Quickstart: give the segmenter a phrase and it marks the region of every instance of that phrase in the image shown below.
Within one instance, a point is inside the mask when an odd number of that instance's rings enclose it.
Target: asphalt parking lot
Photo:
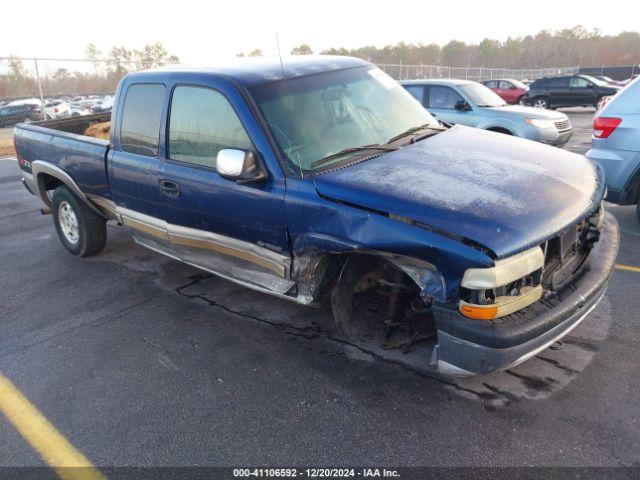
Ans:
[[[98,467],[124,466],[265,465],[600,466],[640,466],[640,330],[638,326],[640,270],[617,268],[604,299],[588,319],[568,336],[563,349],[547,351],[511,371],[468,379],[432,378],[422,367],[419,352],[405,356],[396,352],[385,355],[338,341],[332,334],[331,318],[326,312],[311,310],[239,287],[137,247],[124,230],[112,226],[104,253],[86,260],[70,256],[59,243],[50,217],[39,214],[40,203],[20,186],[16,161],[0,159],[0,373],[12,382],[68,441]],[[47,465],[4,417],[0,417],[0,467]],[[623,230],[618,265],[640,267],[640,231],[633,208],[609,206]],[[583,153],[589,148],[592,111],[577,109],[569,113],[576,130],[567,149]]]

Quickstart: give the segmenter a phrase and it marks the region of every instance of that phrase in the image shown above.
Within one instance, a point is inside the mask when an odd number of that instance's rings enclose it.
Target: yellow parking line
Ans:
[[[615,267],[617,269],[622,270],[631,271],[635,272],[640,273],[640,267],[631,266],[627,265],[620,264],[616,264]]]
[[[7,378],[0,374],[0,410],[27,441],[56,472],[62,480],[106,480],[106,477],[63,436]]]

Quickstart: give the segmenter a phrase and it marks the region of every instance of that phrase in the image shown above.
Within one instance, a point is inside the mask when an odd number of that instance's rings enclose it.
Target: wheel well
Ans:
[[[384,335],[380,340],[385,344],[396,334],[409,337],[389,348],[395,348],[401,345],[410,346],[420,334],[427,334],[427,338],[435,337],[436,328],[431,307],[432,301],[422,298],[420,285],[392,259],[386,258],[383,254],[353,253],[347,255],[339,274],[335,280],[331,282],[330,294],[333,317],[341,333],[350,338]]]
[[[629,185],[629,196],[627,200],[627,204],[637,204],[640,199],[640,172],[638,172],[632,180]]]
[[[503,127],[490,127],[486,129],[489,131],[491,131],[501,133],[509,135],[513,135],[513,132]]]
[[[40,173],[37,178],[37,183],[39,192],[41,197],[45,203],[50,204],[50,200],[48,195],[46,194],[47,192],[55,189],[60,186],[64,185],[64,182],[57,178],[49,174],[45,173]]]

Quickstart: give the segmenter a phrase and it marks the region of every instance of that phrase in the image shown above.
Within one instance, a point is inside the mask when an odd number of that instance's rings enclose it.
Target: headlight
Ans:
[[[530,118],[526,118],[526,122],[530,125],[534,126],[535,127],[544,129],[551,128],[555,128],[555,124],[552,120],[540,119]]]
[[[539,300],[542,296],[541,271],[544,264],[544,253],[539,246],[506,259],[496,261],[494,267],[488,268],[474,268],[466,270],[461,283],[464,295],[459,304],[459,310],[465,316],[476,319],[493,319],[510,314],[527,306]]]

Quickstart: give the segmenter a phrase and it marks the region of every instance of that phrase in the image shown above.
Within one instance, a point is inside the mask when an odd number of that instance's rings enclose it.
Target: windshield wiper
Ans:
[[[312,167],[316,167],[328,161],[353,153],[370,150],[393,151],[398,149],[398,147],[393,147],[377,144],[371,144],[369,145],[360,146],[354,147],[348,147],[328,156],[322,158],[312,162]]]
[[[397,135],[389,139],[387,143],[392,143],[406,136],[408,136],[416,133],[422,130],[429,128],[436,129],[430,124],[423,124],[425,125],[415,126],[417,127],[412,127]]]

